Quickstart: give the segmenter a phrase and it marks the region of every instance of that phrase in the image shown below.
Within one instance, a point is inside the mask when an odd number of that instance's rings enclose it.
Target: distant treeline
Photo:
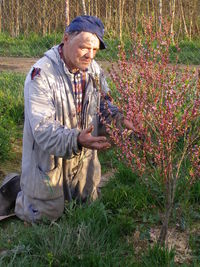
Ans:
[[[188,39],[192,39],[200,36],[200,0],[56,0],[52,1],[46,0],[0,0],[0,32],[7,32],[12,36],[27,35],[32,32],[42,35],[50,34],[56,32],[62,32],[67,24],[77,15],[86,14],[94,15],[100,17],[103,21],[105,25],[107,33],[114,37],[122,37],[122,33],[129,34],[133,27],[141,27],[143,24],[143,16],[153,16],[156,22],[158,28],[160,24],[160,17],[164,17],[168,16],[171,24],[171,30],[175,40]]]

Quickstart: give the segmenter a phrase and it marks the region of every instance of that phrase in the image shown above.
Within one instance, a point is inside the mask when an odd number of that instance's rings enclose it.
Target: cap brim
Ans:
[[[100,41],[100,50],[105,49],[108,47],[106,45],[102,38],[98,36],[98,38]]]

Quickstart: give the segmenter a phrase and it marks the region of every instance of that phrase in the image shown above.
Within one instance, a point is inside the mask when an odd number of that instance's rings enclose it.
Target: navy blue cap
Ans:
[[[94,16],[82,15],[84,16],[79,16],[73,19],[71,23],[66,27],[65,31],[66,33],[68,32],[83,31],[92,33],[97,35],[97,36],[100,41],[100,49],[105,49],[106,47],[106,46],[103,40],[104,32],[104,26],[101,20],[98,18]]]

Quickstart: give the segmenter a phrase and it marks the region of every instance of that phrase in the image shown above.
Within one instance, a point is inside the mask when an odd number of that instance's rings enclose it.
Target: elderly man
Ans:
[[[25,118],[23,138],[23,147],[22,170],[20,182],[21,189],[17,196],[15,206],[15,212],[18,217],[29,222],[38,221],[45,217],[51,220],[55,220],[62,215],[64,208],[64,200],[76,199],[81,202],[88,199],[95,200],[98,196],[98,186],[101,176],[101,169],[96,150],[107,149],[110,145],[105,136],[100,136],[98,132],[99,126],[99,113],[109,122],[113,119],[122,120],[128,128],[133,127],[123,117],[116,106],[112,104],[108,93],[109,89],[100,66],[93,60],[98,50],[106,48],[103,38],[104,26],[99,18],[92,16],[79,16],[74,19],[66,29],[62,43],[47,51],[44,55],[31,69],[26,78],[24,91],[25,101]]]

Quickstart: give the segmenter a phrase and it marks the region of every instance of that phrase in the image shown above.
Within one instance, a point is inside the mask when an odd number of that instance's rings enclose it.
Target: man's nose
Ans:
[[[87,57],[93,59],[94,55],[94,50],[93,49],[89,49],[86,55]]]

